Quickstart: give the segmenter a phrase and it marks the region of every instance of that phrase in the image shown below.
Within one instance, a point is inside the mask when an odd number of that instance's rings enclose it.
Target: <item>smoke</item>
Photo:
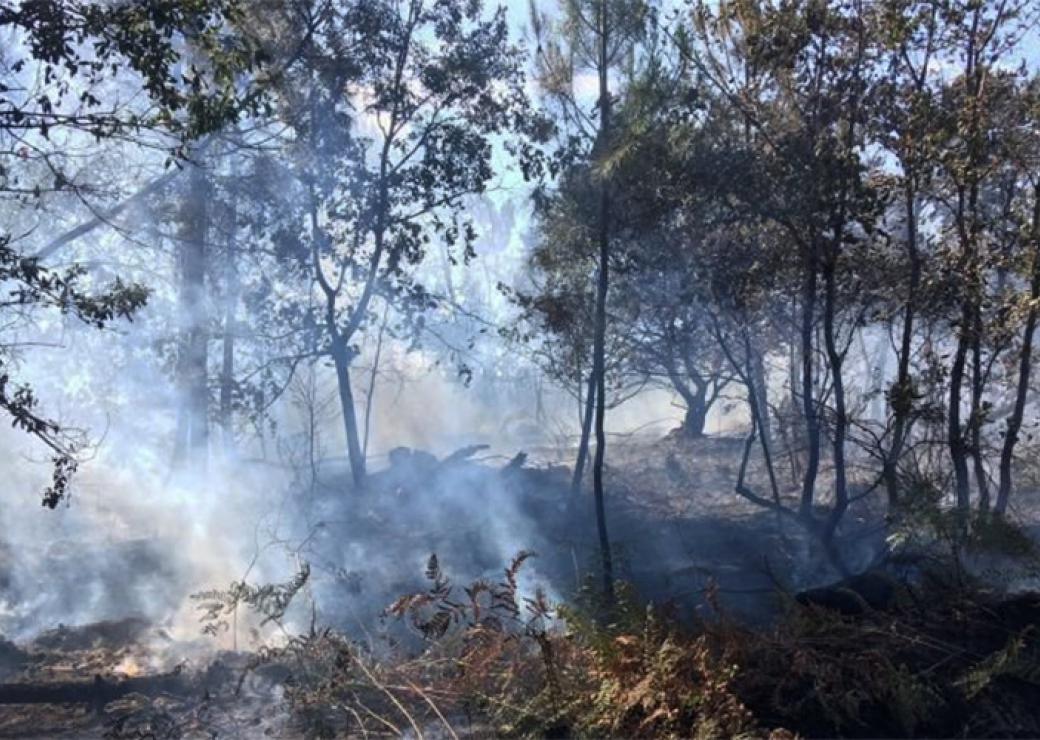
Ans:
[[[168,329],[162,301],[149,307],[133,325],[103,334],[60,323],[47,328],[61,346],[27,355],[22,371],[36,382],[42,400],[66,422],[87,429],[98,446],[78,474],[70,503],[52,512],[39,509],[34,499],[49,474],[45,458],[16,430],[3,430],[2,442],[21,454],[8,456],[3,504],[5,586],[0,607],[0,633],[20,640],[59,624],[75,625],[138,614],[182,640],[197,638],[201,624],[192,593],[245,579],[254,584],[286,582],[305,561],[312,567],[311,581],[288,616],[290,629],[305,629],[312,616],[358,633],[376,628],[382,610],[398,596],[427,587],[422,575],[429,555],[435,553],[459,586],[478,578],[499,578],[503,567],[521,550],[539,553],[522,571],[523,588],[547,587],[554,598],[565,599],[595,562],[596,543],[588,497],[569,495],[569,471],[551,465],[571,465],[579,410],[577,400],[519,363],[510,371],[490,361],[477,365],[469,384],[433,346],[415,350],[393,341],[383,351],[372,394],[369,449],[373,482],[369,491],[354,491],[343,455],[345,446],[331,369],[319,364],[299,369],[295,380],[274,408],[265,446],[247,440],[232,458],[222,458],[215,430],[207,468],[173,475],[171,460],[177,398],[168,371],[155,355],[155,339]],[[677,426],[683,414],[670,393],[650,389],[610,411],[611,445],[631,446],[638,440],[655,440]],[[358,362],[358,413],[363,417],[374,359],[369,350]],[[243,644],[250,620],[244,609],[230,630],[213,641],[213,648]],[[662,534],[657,548],[671,568],[686,552],[671,534]],[[488,445],[469,460],[452,466],[442,461],[453,452],[468,445]],[[707,431],[723,432],[736,423],[717,406]],[[612,519],[619,542],[637,539],[638,530],[622,519]],[[528,473],[518,475],[502,470],[517,452],[526,452]],[[492,337],[487,353],[502,351]]]
[[[374,471],[387,466],[391,447],[404,444],[443,456],[462,444],[493,443],[497,449],[486,451],[488,469],[470,465],[465,471],[441,471],[432,479],[401,480],[402,486],[379,489],[385,500],[352,491],[344,466],[334,461],[343,448],[340,420],[334,406],[316,432],[324,461],[314,481],[297,453],[303,441],[302,410],[288,395],[275,410],[276,431],[264,460],[256,444],[245,446],[236,457],[224,461],[214,449],[207,469],[173,475],[171,465],[174,395],[164,369],[150,354],[156,319],[147,313],[120,335],[101,336],[64,325],[49,327],[61,346],[26,356],[21,371],[34,380],[42,401],[64,422],[87,430],[97,445],[77,475],[71,500],[53,512],[40,508],[35,498],[50,475],[46,457],[19,430],[3,429],[0,438],[11,452],[4,468],[0,633],[21,640],[49,628],[138,615],[182,639],[196,638],[201,628],[191,593],[244,579],[257,584],[286,581],[303,560],[314,561],[313,587],[300,601],[317,596],[324,620],[372,623],[382,609],[405,590],[421,588],[425,559],[434,551],[464,579],[496,574],[520,549],[547,549],[533,522],[494,471],[516,448],[546,441],[531,436],[537,424],[519,399],[509,413],[479,385],[465,389],[446,371],[416,355],[392,350],[384,362],[395,371],[376,385],[371,447]],[[333,379],[317,369],[318,396],[334,392]],[[298,628],[308,616],[305,609],[293,613]],[[213,646],[229,646],[230,638],[221,638]]]

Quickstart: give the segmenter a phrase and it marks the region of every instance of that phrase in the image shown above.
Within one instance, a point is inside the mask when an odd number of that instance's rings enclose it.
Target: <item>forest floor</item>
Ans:
[[[893,597],[861,609],[823,608],[831,591],[800,606],[795,594],[837,580],[804,532],[732,493],[743,440],[728,438],[686,439],[673,435],[663,440],[629,440],[612,455],[609,523],[622,589],[612,620],[605,622],[582,573],[594,568],[598,551],[589,495],[571,496],[568,469],[535,462],[480,459],[480,449],[440,460],[419,451],[399,450],[363,493],[344,494],[346,478],[334,472],[298,496],[308,548],[298,554],[313,565],[305,591],[275,584],[269,591],[239,592],[229,609],[257,611],[254,625],[272,616],[296,636],[234,652],[173,640],[160,626],[135,617],[50,630],[21,643],[0,642],[0,737],[280,737],[411,734],[432,737],[516,735],[724,736],[936,736],[1030,737],[1040,735],[1040,721],[1033,710],[1040,699],[1040,598],[1025,590],[981,587],[978,580],[940,576],[928,582],[896,585]],[[859,571],[872,564],[881,544],[880,515],[864,506],[852,510],[842,534],[846,558]],[[304,614],[292,622],[270,596],[296,593]],[[538,554],[503,575],[502,568],[525,550]],[[549,602],[566,604],[562,620],[550,616]],[[761,483],[762,471],[752,465],[751,480]]]

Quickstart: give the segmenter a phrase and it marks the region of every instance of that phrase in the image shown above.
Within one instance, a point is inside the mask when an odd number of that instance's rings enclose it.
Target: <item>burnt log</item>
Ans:
[[[440,467],[444,467],[469,460],[471,458],[478,453],[489,449],[491,447],[487,444],[477,444],[464,447],[459,449],[449,455],[440,462]]]
[[[798,603],[807,607],[812,606],[828,609],[849,616],[857,616],[872,611],[886,611],[894,606],[898,595],[899,585],[895,579],[885,573],[877,571],[868,571],[825,586],[806,590],[798,593],[795,598]]]

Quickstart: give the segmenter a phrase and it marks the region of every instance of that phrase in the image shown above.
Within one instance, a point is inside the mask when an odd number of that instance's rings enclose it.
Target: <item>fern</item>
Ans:
[[[989,655],[964,675],[957,683],[963,690],[968,699],[974,699],[979,695],[997,678],[1006,676],[1036,685],[1040,685],[1040,665],[1028,639],[1034,631],[1032,626],[1017,634],[1012,635],[1004,647]]]
[[[236,611],[241,604],[262,616],[261,627],[271,623],[280,623],[295,597],[308,581],[310,576],[310,566],[305,561],[293,576],[285,583],[256,585],[243,581],[232,582],[227,589],[215,589],[193,593],[190,598],[198,603],[196,608],[202,612],[199,618],[204,634],[214,635],[229,629],[227,617]]]
[[[384,611],[385,615],[405,620],[427,640],[438,640],[457,627],[468,629],[483,627],[498,630],[528,632],[528,628],[539,629],[534,625],[549,618],[551,607],[543,592],[537,590],[534,597],[522,599],[519,595],[519,573],[524,564],[535,553],[521,550],[504,570],[504,580],[495,584],[480,578],[462,589],[466,596],[465,602],[454,599],[454,586],[442,570],[436,554],[431,554],[424,574],[430,585],[427,590],[402,596],[396,600]],[[523,618],[522,603],[527,607],[528,619]]]

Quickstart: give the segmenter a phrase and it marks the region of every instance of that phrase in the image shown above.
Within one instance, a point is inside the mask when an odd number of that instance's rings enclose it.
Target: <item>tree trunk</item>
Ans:
[[[750,359],[750,370],[758,396],[756,400],[759,414],[759,432],[763,442],[769,449],[773,449],[773,443],[772,430],[770,421],[769,396],[764,354],[755,346],[751,344],[749,339],[748,344],[748,350],[751,354]]]
[[[990,494],[982,446],[983,402],[984,381],[983,374],[981,340],[982,332],[981,309],[975,305],[972,332],[971,350],[972,354],[971,412],[969,421],[971,451],[973,466],[979,497],[979,511],[988,512],[990,507]]]
[[[371,421],[374,404],[374,399],[385,335],[389,319],[389,304],[385,305],[378,335],[371,372],[369,378],[368,391],[365,399],[364,422],[364,432],[362,442],[362,458],[366,460],[369,446]]]
[[[674,390],[681,397],[685,410],[684,418],[681,429],[684,436],[691,439],[703,437],[709,406],[707,395],[708,385],[703,379],[693,379],[693,383],[688,383],[685,378],[681,376],[674,362],[668,361],[667,366],[668,376]]]
[[[590,373],[588,379],[587,390],[585,398],[578,452],[571,484],[572,493],[576,495],[580,492],[588,455],[591,431],[595,410],[597,379],[594,373]]]
[[[178,384],[181,395],[181,409],[178,415],[178,426],[174,457],[175,467],[205,467],[208,453],[208,422],[209,400],[208,377],[208,334],[205,287],[207,239],[209,226],[210,183],[203,169],[190,164],[189,188],[180,213],[181,220],[179,252],[180,283],[179,290],[179,308],[181,328],[181,355],[178,361]]]
[[[229,225],[230,232],[227,244],[225,271],[225,285],[221,372],[219,402],[221,431],[224,453],[228,459],[233,455],[235,446],[234,431],[233,404],[236,315],[239,296],[239,284],[237,244],[237,195],[232,192],[232,202],[230,210]]]
[[[686,437],[692,439],[698,439],[704,436],[707,416],[709,410],[707,402],[707,387],[700,386],[684,400],[686,405],[686,410],[683,421],[683,432]]]
[[[834,322],[836,309],[836,257],[832,257],[825,265],[824,343],[830,367],[835,409],[835,415],[832,445],[835,485],[835,494],[833,506],[825,524],[823,541],[826,547],[832,542],[836,531],[848,507],[847,471],[846,466],[846,440],[848,423],[843,373],[844,355],[838,350]]]
[[[768,418],[765,410],[762,406],[762,399],[765,394],[757,387],[761,355],[753,350],[749,335],[744,329],[744,346],[747,365],[744,375],[748,392],[748,402],[752,420],[752,434],[757,427],[760,437],[760,442],[770,484],[770,488],[777,511],[782,507],[778,484],[773,463],[771,439],[767,435],[762,433]]]
[[[235,334],[234,313],[230,308],[224,315],[224,336],[223,357],[220,363],[220,436],[224,443],[224,454],[229,457],[235,452],[235,427],[233,410],[235,367]]]
[[[332,354],[336,373],[338,391],[353,483],[356,489],[363,489],[366,479],[366,460],[362,450],[354,398],[351,384],[350,369],[352,359],[352,352],[341,337],[335,336],[333,340]]]
[[[597,282],[597,300],[594,333],[594,355],[593,374],[596,379],[595,414],[595,427],[596,447],[593,462],[593,482],[596,516],[603,572],[604,596],[608,604],[614,601],[613,568],[610,542],[606,524],[603,473],[606,447],[605,426],[605,357],[606,301],[609,283],[608,268],[609,253],[606,221],[609,205],[605,186],[601,199],[599,264],[599,274]]]
[[[814,366],[813,359],[814,349],[813,342],[817,285],[816,261],[813,254],[806,260],[804,281],[802,290],[801,353],[802,372],[801,377],[802,404],[807,446],[807,458],[803,477],[800,507],[800,515],[808,521],[812,519],[815,494],[815,486],[818,473],[821,441],[819,423],[814,394]]]
[[[792,485],[799,485],[803,475],[801,452],[798,448],[798,440],[803,439],[804,433],[802,427],[804,418],[799,412],[800,365],[799,360],[799,351],[796,343],[792,340],[789,344],[788,359],[788,384],[789,402],[779,419],[781,435],[784,441],[789,462],[789,469]]]
[[[235,346],[234,310],[229,306],[225,311],[222,345],[222,361],[220,387],[220,419],[222,439],[225,456],[229,458],[234,454],[235,445],[233,415],[234,360]]]
[[[962,388],[967,355],[969,347],[968,327],[971,319],[970,305],[965,303],[962,312],[962,323],[958,336],[957,345],[951,370],[951,378],[949,394],[948,427],[948,446],[954,470],[956,503],[960,512],[967,512],[970,508],[970,496],[967,451],[961,421]]]
[[[890,511],[898,506],[900,497],[898,475],[898,465],[907,434],[910,415],[913,407],[913,388],[910,376],[910,363],[915,315],[915,298],[919,286],[921,273],[920,256],[917,247],[917,236],[916,189],[912,184],[905,191],[905,204],[907,223],[907,246],[910,265],[910,274],[899,349],[897,378],[889,393],[889,401],[893,414],[893,432],[891,445],[883,462],[883,473],[886,486]]]
[[[336,372],[338,391],[353,482],[356,489],[362,488],[366,480],[366,461],[361,442],[349,369],[356,355],[350,343],[363,325],[374,293],[385,248],[389,201],[388,197],[390,162],[393,141],[391,136],[385,136],[381,150],[374,220],[371,231],[373,247],[365,272],[363,286],[356,303],[349,311],[343,324],[338,300],[343,280],[330,282],[321,261],[332,249],[330,237],[320,226],[318,215],[319,203],[314,179],[308,181],[309,215],[312,242],[311,257],[314,277],[325,298],[325,327]],[[312,126],[311,137],[312,152],[317,150],[316,139],[319,119],[313,94],[310,101]],[[404,54],[398,58],[395,74],[395,86],[400,85],[403,73]],[[396,114],[392,114],[387,130],[392,131],[396,124]]]
[[[967,292],[963,299],[957,346],[951,373],[951,384],[949,396],[948,445],[954,469],[956,504],[963,525],[970,510],[970,488],[967,456],[969,452],[961,422],[961,403],[967,355],[972,343],[976,307],[982,287],[978,273],[977,235],[978,221],[979,175],[983,155],[979,148],[979,130],[978,115],[982,85],[978,62],[979,49],[977,44],[983,5],[974,7],[971,29],[966,38],[964,79],[967,83],[968,100],[971,105],[971,116],[966,136],[970,157],[970,164],[964,176],[971,183],[967,187],[967,203],[965,203],[965,187],[958,189],[958,201],[955,219],[961,250],[963,271],[967,278]]]
[[[1036,329],[1037,319],[1037,305],[1040,300],[1040,183],[1034,189],[1034,207],[1032,221],[1032,237],[1034,249],[1030,290],[1030,303],[1023,332],[1022,345],[1019,358],[1019,368],[1014,407],[1008,419],[1006,432],[1001,453],[998,491],[994,509],[995,513],[1002,515],[1006,513],[1013,487],[1013,472],[1012,468],[1014,453],[1020,434],[1029,387],[1031,372],[1033,337]]]
[[[596,379],[595,423],[596,448],[593,463],[593,483],[597,526],[601,555],[604,598],[608,606],[614,603],[614,586],[613,565],[610,542],[606,523],[603,472],[606,448],[605,428],[606,392],[605,375],[606,310],[609,282],[609,236],[610,197],[608,184],[604,178],[600,185],[600,203],[598,231],[598,272],[595,314],[593,358],[593,374]],[[599,94],[598,106],[600,115],[597,147],[599,156],[605,155],[610,137],[611,93],[609,88],[608,23],[607,3],[603,0],[599,6],[599,48],[598,52]]]

